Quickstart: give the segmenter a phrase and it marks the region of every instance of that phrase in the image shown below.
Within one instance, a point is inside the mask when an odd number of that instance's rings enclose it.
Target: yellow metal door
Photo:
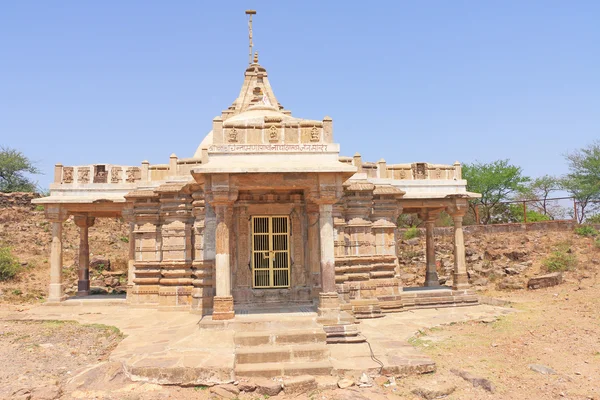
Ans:
[[[285,216],[252,216],[252,256],[253,288],[289,288],[290,274],[289,231],[289,217]]]

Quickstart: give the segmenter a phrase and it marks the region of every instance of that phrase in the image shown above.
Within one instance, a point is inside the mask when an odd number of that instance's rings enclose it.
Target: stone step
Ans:
[[[270,344],[280,344],[284,345],[289,344],[314,343],[324,342],[326,338],[326,332],[320,327],[313,327],[315,328],[303,329],[275,330],[276,331],[248,331],[236,332],[234,339],[235,345],[239,347],[244,346],[258,346]]]
[[[236,315],[234,319],[228,320],[212,320],[212,317],[205,317],[198,324],[200,329],[213,329],[217,330],[224,329],[231,329],[237,332],[289,330],[295,329],[318,328],[317,317],[316,313],[308,313],[308,315],[301,313],[294,314],[288,314],[284,316],[274,314],[252,315]]]
[[[245,364],[236,365],[235,370],[236,378],[241,377],[264,377],[268,378],[272,377],[310,375],[316,376],[321,375],[331,375],[333,368],[331,362],[327,360],[328,361],[299,362],[281,362],[267,363]]]
[[[235,359],[236,365],[247,364],[270,363],[288,362],[293,361],[299,362],[314,361],[321,361],[329,358],[329,350],[324,343],[313,343],[309,344],[299,344],[286,346],[278,345],[268,345],[248,347],[244,347],[236,349]]]

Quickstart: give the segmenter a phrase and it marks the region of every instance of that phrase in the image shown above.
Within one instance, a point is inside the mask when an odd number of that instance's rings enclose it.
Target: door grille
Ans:
[[[253,288],[284,288],[289,287],[290,273],[289,232],[289,217],[285,216],[254,216],[252,219],[252,256]]]

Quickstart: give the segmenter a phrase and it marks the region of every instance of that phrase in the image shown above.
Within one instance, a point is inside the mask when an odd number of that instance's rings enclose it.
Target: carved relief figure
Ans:
[[[141,171],[139,167],[129,167],[126,172],[127,176],[126,180],[128,183],[132,183],[136,181],[141,179]]]
[[[317,127],[313,127],[311,130],[311,141],[316,142],[318,142],[320,139],[319,130]]]
[[[68,184],[73,182],[73,174],[74,170],[73,167],[63,167],[63,176],[62,183]]]
[[[237,142],[238,140],[238,133],[236,129],[234,128],[232,128],[229,133],[229,142]]]
[[[122,170],[121,167],[112,167],[111,170],[111,183],[117,183],[121,182],[122,178],[121,174]]]
[[[273,125],[273,126],[270,127],[269,132],[269,140],[272,141],[277,141],[278,139],[278,131],[277,127]]]
[[[88,167],[80,167],[77,169],[78,179],[78,183],[85,183],[83,184],[89,183],[90,177],[89,179],[90,172],[90,168]]]
[[[426,167],[425,163],[415,163],[417,164],[413,164],[413,169],[414,179],[426,179]]]

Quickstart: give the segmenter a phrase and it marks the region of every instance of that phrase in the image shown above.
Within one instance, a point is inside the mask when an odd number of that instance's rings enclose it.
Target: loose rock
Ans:
[[[495,390],[493,384],[488,380],[484,378],[480,378],[475,376],[468,372],[463,370],[451,369],[450,371],[456,375],[471,383],[475,387],[480,387],[493,394]]]
[[[533,371],[546,375],[551,375],[556,374],[556,371],[546,366],[539,364],[530,364],[528,367]]]
[[[347,379],[341,379],[337,384],[339,388],[343,389],[348,388],[354,385],[355,384],[353,380]]]

